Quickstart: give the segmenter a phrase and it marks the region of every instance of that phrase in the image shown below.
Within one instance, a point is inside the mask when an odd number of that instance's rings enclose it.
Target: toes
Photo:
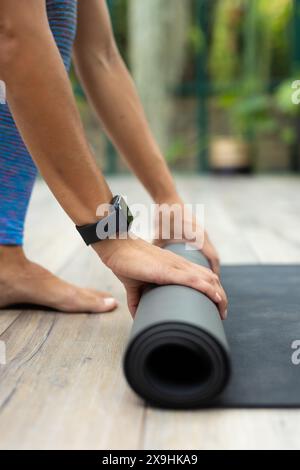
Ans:
[[[63,307],[63,311],[70,313],[104,313],[113,311],[118,305],[117,300],[112,297],[110,293],[104,293],[89,289],[76,288],[76,290],[73,290],[73,296],[67,296],[68,300]]]
[[[105,297],[101,299],[98,299],[98,304],[99,312],[105,313],[103,312],[109,312],[114,310],[117,308],[118,304],[117,300],[111,297]]]
[[[118,303],[116,299],[111,296],[111,294],[107,293],[100,292],[94,291],[88,291],[88,295],[90,299],[89,302],[89,311],[93,313],[103,313],[112,311],[116,309],[118,305]]]

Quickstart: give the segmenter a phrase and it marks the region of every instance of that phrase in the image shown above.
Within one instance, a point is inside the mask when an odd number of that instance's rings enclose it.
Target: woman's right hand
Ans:
[[[218,276],[211,270],[188,261],[182,257],[153,245],[139,238],[129,238],[125,239],[109,239],[94,244],[94,248],[102,260],[114,273],[124,285],[127,292],[127,300],[130,313],[134,316],[144,288],[150,283],[159,285],[176,284],[187,286],[195,289],[207,295],[211,300],[217,304],[221,318],[225,320],[227,313],[227,298]]]

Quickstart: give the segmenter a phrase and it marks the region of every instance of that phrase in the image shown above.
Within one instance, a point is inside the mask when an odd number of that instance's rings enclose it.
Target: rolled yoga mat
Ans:
[[[223,390],[227,383],[230,375],[230,360],[229,349],[221,319],[216,305],[205,295],[191,288],[177,285],[154,286],[143,295],[139,304],[133,327],[124,358],[124,369],[127,380],[130,385],[137,394],[151,404],[163,407],[182,408],[189,408],[201,406],[209,403]],[[167,249],[182,256],[199,265],[208,266],[208,262],[200,252],[195,250],[187,250],[185,244],[179,244],[167,245]]]
[[[226,387],[216,396],[198,404],[204,406],[227,408],[300,408],[300,265],[261,265],[227,266],[222,267],[221,278],[229,299],[229,317],[223,324],[228,342],[230,346],[231,374]],[[142,330],[139,326],[140,322],[137,317],[138,324],[134,325],[124,362],[126,372],[130,383],[133,374],[134,384],[138,378],[133,367],[136,360],[131,355],[130,348]],[[153,309],[148,312],[150,323],[153,316],[157,317],[163,311],[159,304],[157,311]],[[186,317],[190,309],[187,302],[183,307]],[[174,357],[174,367],[180,366],[180,360]],[[190,402],[185,402],[183,407],[188,407]],[[187,370],[191,363],[186,360]],[[224,349],[228,355],[227,344]],[[194,364],[192,370],[197,370]],[[147,391],[143,397],[148,397]]]

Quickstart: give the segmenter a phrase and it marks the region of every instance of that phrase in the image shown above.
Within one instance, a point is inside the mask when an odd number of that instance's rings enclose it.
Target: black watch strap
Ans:
[[[105,217],[97,222],[80,226],[76,226],[76,228],[87,245],[90,245],[108,238],[112,238],[117,234],[126,232],[129,230],[133,217],[123,197],[119,196],[115,196],[111,202],[111,212]]]
[[[100,240],[97,235],[97,228],[98,222],[94,223],[81,226],[76,226],[76,228],[86,244],[86,245],[90,245],[94,243],[99,242]]]

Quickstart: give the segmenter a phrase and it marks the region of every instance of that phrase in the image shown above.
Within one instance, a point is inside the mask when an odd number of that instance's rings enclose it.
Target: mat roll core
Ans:
[[[177,408],[189,408],[205,406],[213,402],[226,385],[230,375],[230,362],[229,349],[221,319],[216,305],[205,295],[191,288],[177,285],[168,285],[164,286],[154,286],[143,295],[139,304],[131,333],[124,357],[124,370],[128,383],[137,394],[149,403],[160,407]],[[186,244],[168,244],[167,249],[199,265],[208,266],[208,262],[202,254],[198,251],[186,249]]]

